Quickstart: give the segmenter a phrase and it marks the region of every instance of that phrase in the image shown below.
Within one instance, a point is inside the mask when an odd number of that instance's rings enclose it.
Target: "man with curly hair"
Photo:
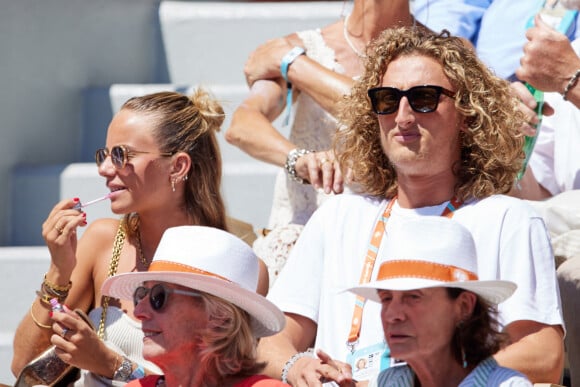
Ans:
[[[434,34],[419,27],[385,30],[368,48],[364,72],[339,110],[344,128],[338,132],[335,144],[337,159],[356,194],[343,194],[331,199],[316,211],[306,226],[269,297],[286,313],[287,325],[281,333],[261,341],[259,351],[261,358],[268,360],[267,372],[274,376],[282,376],[294,385],[317,385],[330,379],[346,386],[352,380],[368,380],[373,374],[394,364],[384,343],[378,307],[342,290],[376,278],[378,267],[373,263],[395,242],[388,233],[407,218],[445,215],[460,223],[473,234],[478,256],[478,274],[481,280],[501,279],[514,282],[519,286],[513,297],[499,307],[499,320],[512,343],[494,355],[499,364],[521,371],[534,382],[559,382],[563,366],[563,325],[553,257],[548,235],[542,219],[524,201],[504,195],[512,188],[523,159],[521,126],[524,120],[507,82],[495,76],[459,38],[450,37],[448,33]],[[370,361],[364,373],[357,374],[354,362],[364,356]],[[311,346],[327,350],[315,360],[306,349]],[[350,364],[354,374],[343,363]]]

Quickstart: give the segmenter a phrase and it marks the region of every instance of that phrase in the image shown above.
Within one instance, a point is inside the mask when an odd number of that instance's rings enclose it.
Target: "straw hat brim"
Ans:
[[[264,297],[252,291],[246,289],[233,282],[229,282],[222,279],[200,274],[171,271],[161,272],[137,272],[120,274],[107,278],[102,287],[102,293],[115,298],[126,299],[132,299],[134,290],[147,281],[156,281],[176,284],[207,293],[223,299],[239,307],[250,315],[252,328],[256,337],[263,337],[272,335],[282,330],[285,324],[285,316],[275,305]]]
[[[497,305],[511,296],[517,288],[516,284],[510,281],[501,280],[469,281],[441,282],[443,281],[415,278],[397,278],[379,281],[375,281],[350,288],[348,290],[369,300],[380,302],[377,290],[383,290],[404,291],[417,289],[438,287],[459,288],[470,291],[480,296],[491,304]]]

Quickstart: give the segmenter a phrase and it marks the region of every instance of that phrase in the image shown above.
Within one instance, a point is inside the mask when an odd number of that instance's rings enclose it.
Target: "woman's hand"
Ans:
[[[298,176],[310,182],[315,189],[323,189],[326,194],[334,193],[339,194],[343,192],[344,186],[343,175],[332,151],[322,151],[309,153],[301,157],[297,160],[295,168]]]
[[[252,85],[256,81],[262,79],[275,79],[281,77],[280,67],[282,59],[293,47],[286,38],[277,38],[269,40],[254,50],[249,56],[244,67],[244,71],[248,85]]]
[[[97,332],[78,315],[66,307],[64,312],[53,312],[52,317],[54,321],[53,328],[54,334],[51,338],[51,343],[56,346],[56,351],[57,356],[67,363],[79,368],[87,370],[111,379],[115,371],[115,366],[119,358],[118,354],[106,346],[103,341],[99,339]]]
[[[61,200],[52,210],[42,227],[42,235],[48,247],[51,256],[52,264],[57,267],[60,273],[68,273],[69,275],[76,264],[76,256],[77,238],[76,231],[77,227],[86,225],[86,213],[80,210],[74,209],[74,206],[79,203],[79,198]]]

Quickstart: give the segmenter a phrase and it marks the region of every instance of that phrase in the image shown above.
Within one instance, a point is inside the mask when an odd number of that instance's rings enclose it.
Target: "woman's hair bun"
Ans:
[[[225,119],[224,111],[222,106],[207,90],[197,87],[189,98],[193,104],[197,109],[209,127],[219,130]]]

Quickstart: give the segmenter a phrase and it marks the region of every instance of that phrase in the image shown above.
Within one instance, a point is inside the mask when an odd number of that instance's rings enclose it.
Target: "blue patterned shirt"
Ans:
[[[499,366],[495,360],[491,357],[483,361],[460,383],[458,387],[532,387],[532,383],[520,372],[507,368]],[[414,374],[411,368],[406,365],[390,367],[383,371],[375,378],[369,382],[369,387],[413,387],[414,383]]]

